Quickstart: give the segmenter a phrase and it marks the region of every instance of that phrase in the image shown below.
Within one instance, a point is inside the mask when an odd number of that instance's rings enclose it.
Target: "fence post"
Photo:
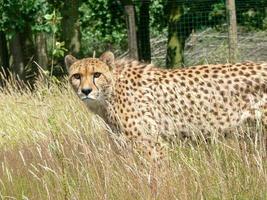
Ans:
[[[229,62],[233,63],[237,62],[237,53],[238,55],[237,48],[237,30],[236,13],[235,0],[226,0],[227,13],[228,19],[228,36],[229,54]]]
[[[137,40],[136,27],[135,18],[135,14],[134,5],[132,4],[130,5],[125,5],[125,9],[127,16],[127,28],[128,40],[129,56],[134,59],[137,59],[138,61],[138,53]]]

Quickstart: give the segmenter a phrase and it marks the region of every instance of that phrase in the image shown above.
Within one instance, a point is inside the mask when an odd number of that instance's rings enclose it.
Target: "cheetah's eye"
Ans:
[[[99,78],[101,75],[101,73],[97,72],[96,71],[93,75],[94,78]]]
[[[73,77],[76,79],[81,79],[81,75],[77,73],[78,74],[74,74]]]

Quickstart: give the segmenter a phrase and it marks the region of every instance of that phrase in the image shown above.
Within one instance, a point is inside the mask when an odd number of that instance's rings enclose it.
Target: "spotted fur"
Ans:
[[[267,104],[267,63],[258,63],[248,62],[233,64],[202,65],[186,68],[169,70],[155,67],[151,64],[146,64],[141,62],[124,59],[115,60],[114,55],[110,52],[106,52],[99,59],[93,58],[88,58],[77,60],[73,57],[67,56],[65,60],[69,70],[69,80],[74,89],[82,99],[86,99],[91,110],[105,119],[115,132],[122,132],[129,141],[133,141],[147,151],[149,155],[156,155],[160,152],[165,141],[175,141],[177,138],[195,136],[206,136],[212,132],[216,132],[221,133],[226,132],[242,124],[249,119],[263,118],[265,123],[265,116],[264,109]],[[87,88],[93,90],[87,95],[83,94],[82,89]],[[94,73],[102,74],[96,78]]]

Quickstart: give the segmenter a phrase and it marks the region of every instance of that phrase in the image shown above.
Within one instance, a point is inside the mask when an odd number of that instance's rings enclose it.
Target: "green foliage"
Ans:
[[[88,0],[82,4],[79,10],[81,14],[81,18],[82,43],[82,50],[84,55],[90,55],[94,50],[97,52],[102,52],[108,48],[115,49],[119,49],[123,50],[126,44],[126,27],[124,14],[123,7],[118,1],[108,0],[102,0],[90,1]]]
[[[238,12],[240,13],[239,15],[238,22],[249,29],[252,30],[256,28],[257,29],[264,29],[264,28],[265,10],[259,9],[256,10],[252,8],[243,12]]]
[[[53,54],[56,58],[60,58],[64,56],[65,52],[67,52],[67,49],[64,47],[65,43],[66,42],[57,42],[56,41],[55,46],[52,53],[53,53]]]
[[[215,24],[220,24],[224,22],[225,22],[226,16],[226,8],[224,3],[220,2],[221,3],[217,3],[212,5],[212,9],[210,13],[209,14],[209,20],[211,21],[218,22]]]
[[[53,12],[49,14],[45,14],[44,16],[45,22],[46,27],[50,29],[47,29],[54,34],[56,34],[58,32],[61,19],[63,18],[61,17],[59,12],[57,12],[54,10]]]
[[[60,13],[55,10],[50,14],[43,15],[46,22],[45,25],[49,31],[50,32],[53,34],[51,49],[52,47],[52,56],[58,58],[62,57],[64,56],[64,52],[65,52],[68,50],[64,47],[65,43],[66,42],[58,42],[56,39],[56,35],[60,29],[60,25],[62,18],[60,15]]]
[[[66,51],[62,35],[61,18],[61,13],[65,6],[67,1],[47,0],[0,0],[0,31],[4,32],[7,39],[7,44],[15,33],[22,34],[23,48],[25,51],[25,66],[34,55],[36,48],[35,43],[30,41],[34,41],[36,34],[40,32],[47,33],[45,41],[49,57],[49,62],[55,65],[63,65],[62,59]],[[84,0],[78,2],[80,18],[79,25],[81,33],[81,50],[79,54],[82,57],[92,55],[95,50],[97,54],[109,49],[113,51],[117,54],[121,54],[127,50],[127,32],[124,8],[120,1],[108,0]],[[222,28],[226,21],[226,13],[225,0],[179,0],[175,1],[159,0],[150,0],[150,33],[153,38],[166,35],[168,24],[168,16],[172,3],[176,3],[183,8],[183,14],[179,21],[175,27],[182,38],[186,39],[192,32],[192,30],[203,29],[210,27]],[[238,24],[248,28],[248,30],[254,30],[267,29],[267,18],[265,8],[267,4],[267,0],[236,0],[237,14]],[[139,8],[141,4],[142,0],[134,0],[136,11],[139,15]]]
[[[53,8],[53,6],[48,3],[47,0],[38,0],[42,6],[41,7],[36,14],[34,22],[32,26],[32,30],[35,32],[48,32],[46,33],[52,32],[51,28],[51,24],[49,22],[49,15],[51,16],[54,11]]]
[[[239,24],[246,27],[251,30],[254,29],[264,29],[264,20],[267,16],[266,10],[267,4],[267,0],[256,0],[258,1],[250,0],[238,0],[236,1],[237,15],[237,19]]]
[[[46,0],[20,0],[16,1],[12,0],[5,0],[5,2],[0,5],[0,10],[2,14],[1,16],[0,25],[0,30],[4,31],[10,34],[11,33],[12,34],[16,32],[20,32],[24,30],[26,26],[30,26],[32,30],[39,31],[47,30],[45,29],[47,28],[42,26],[44,26],[43,20],[44,21],[43,17],[47,11],[48,12],[51,8],[51,7],[47,2]]]
[[[150,11],[150,28],[152,29],[151,33],[157,35],[161,34],[163,29],[166,29],[167,25],[167,18],[165,14],[164,8],[165,8],[166,1],[164,0],[155,0],[151,2]]]
[[[120,48],[125,49],[126,45],[126,27],[123,7],[119,1],[107,0],[99,0],[93,1],[87,0],[83,1],[79,9],[80,13],[80,20],[82,36],[82,55],[87,55],[95,51],[100,52],[108,48]],[[60,29],[59,23],[48,23],[54,10],[59,10],[64,6],[64,1],[46,0],[20,0],[16,1],[12,0],[2,0],[0,6],[1,19],[0,22],[0,30],[5,31],[9,36],[18,31],[23,31],[26,26],[30,26],[33,32],[43,31],[49,33],[58,32],[52,29]],[[184,7],[184,20],[183,25],[188,27],[193,26],[200,26],[204,25],[211,26],[221,24],[225,21],[226,17],[225,6],[225,1],[219,0],[189,0],[183,1],[179,0],[176,3]],[[247,27],[263,29],[266,25],[266,14],[264,8],[267,4],[266,0],[253,1],[249,0],[236,0],[237,5],[238,23]],[[166,0],[151,0],[150,13],[151,34],[160,34],[167,26],[167,15],[169,7]],[[135,1],[137,10],[141,1]],[[207,16],[202,13],[207,11]],[[189,22],[185,23],[186,19]]]

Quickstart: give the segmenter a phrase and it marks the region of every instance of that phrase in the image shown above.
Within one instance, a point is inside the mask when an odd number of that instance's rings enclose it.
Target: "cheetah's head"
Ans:
[[[98,58],[87,58],[79,60],[72,56],[68,54],[65,58],[65,63],[69,73],[69,80],[74,90],[81,99],[81,100],[92,103],[99,102],[105,99],[105,95],[108,93],[112,83],[112,68],[115,60],[113,52],[105,52]]]

